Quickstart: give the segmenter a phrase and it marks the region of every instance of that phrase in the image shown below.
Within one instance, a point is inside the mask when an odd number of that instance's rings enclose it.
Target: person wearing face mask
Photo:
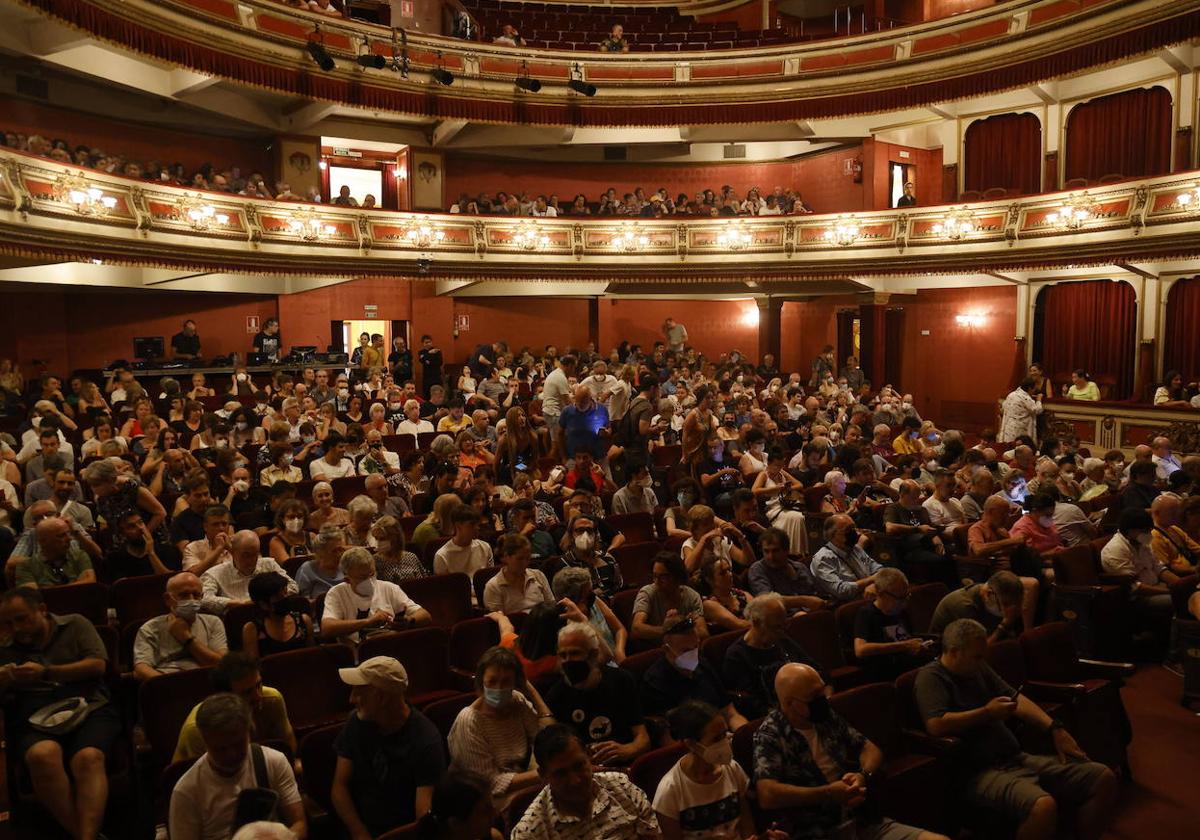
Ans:
[[[537,604],[554,604],[555,600],[548,580],[542,571],[529,568],[532,557],[532,549],[528,539],[518,534],[505,534],[499,541],[497,550],[502,567],[500,571],[489,579],[484,589],[483,600],[485,609],[490,612],[499,612],[510,615],[516,613],[527,613]]]
[[[245,653],[255,659],[265,656],[315,645],[316,641],[312,618],[303,597],[288,592],[289,579],[277,573],[268,572],[253,576],[248,587],[249,597],[257,611],[254,617],[242,626],[242,648]]]
[[[672,737],[685,746],[687,751],[659,782],[653,801],[664,840],[681,840],[685,838],[742,838],[746,840],[788,840],[785,832],[773,828],[756,835],[748,794],[749,779],[745,771],[732,756],[732,735],[721,713],[707,702],[689,699],[667,715]]]
[[[254,730],[254,715],[245,700],[233,693],[217,693],[202,702],[196,712],[195,721],[206,751],[179,780],[171,794],[168,821],[170,836],[174,840],[204,840],[232,835],[238,815],[240,794],[248,788],[265,787],[275,794],[275,803],[267,817],[285,823],[298,840],[307,838],[306,817],[292,766],[280,751],[250,743]]]
[[[922,453],[923,449],[920,437],[921,422],[913,418],[905,417],[901,424],[902,428],[900,434],[896,436],[892,443],[892,448],[896,455],[918,455]]]
[[[662,641],[663,656],[647,669],[642,678],[641,697],[646,715],[663,715],[687,699],[703,700],[719,710],[731,729],[735,730],[747,722],[745,718],[735,707],[718,671],[700,656],[698,626],[700,619],[675,617],[668,620],[663,630]]]
[[[227,643],[223,623],[219,617],[201,613],[203,597],[203,585],[197,576],[188,572],[181,572],[168,579],[164,599],[169,613],[147,620],[138,630],[133,649],[134,675],[139,683],[165,673],[216,664],[227,651]]]
[[[265,487],[271,487],[279,481],[285,481],[295,485],[304,480],[303,471],[293,463],[294,457],[292,447],[285,443],[271,445],[269,454],[270,464],[259,472],[259,483]]]
[[[565,600],[569,602],[584,615],[599,640],[601,661],[605,662],[612,661],[618,664],[624,660],[628,632],[605,601],[595,593],[590,575],[582,569],[568,567],[559,571],[554,575],[552,585],[555,598],[561,603]]]
[[[690,538],[687,516],[689,510],[696,504],[701,502],[701,492],[698,483],[690,477],[684,477],[677,480],[672,486],[671,504],[664,512],[667,538],[676,536],[685,539]]]
[[[843,603],[862,598],[873,598],[875,594],[875,577],[882,568],[865,550],[868,536],[859,533],[852,519],[846,514],[835,514],[827,519],[824,527],[825,545],[813,555],[810,567],[817,589],[827,597],[839,603]]]
[[[1050,493],[1038,493],[1027,497],[1026,504],[1027,511],[1010,529],[1011,537],[1023,539],[1026,545],[1040,554],[1044,564],[1048,559],[1066,549],[1054,521],[1055,499]],[[1053,490],[1052,483],[1049,488]]]
[[[203,585],[205,611],[222,615],[230,606],[250,604],[249,582],[255,575],[267,572],[276,572],[288,578],[290,594],[298,593],[297,586],[273,558],[260,556],[260,541],[258,535],[248,529],[233,534],[229,541],[231,560],[211,567],[200,577]]]
[[[612,597],[625,586],[619,566],[613,557],[601,547],[595,519],[589,515],[577,513],[570,518],[565,529],[562,544],[562,567],[573,567],[587,570],[591,576],[595,590],[604,597]],[[555,566],[548,571],[555,572],[561,567]]]
[[[626,463],[627,485],[616,492],[611,502],[613,514],[620,515],[641,512],[653,513],[658,504],[657,497],[652,489],[653,485],[648,464],[642,460],[628,459]]]
[[[944,596],[936,608],[928,630],[930,636],[940,636],[951,623],[963,618],[970,618],[987,628],[989,643],[1018,637],[1023,630],[1022,611],[1026,591],[1020,578],[1011,571],[997,571],[991,575],[985,583],[973,584],[951,592]]]
[[[870,675],[870,681],[891,682],[902,673],[925,664],[932,656],[932,642],[914,637],[908,626],[905,611],[910,588],[907,577],[898,569],[888,567],[880,570],[876,577],[876,592],[874,600],[860,608],[855,616],[853,650],[858,663]]]
[[[492,647],[481,656],[476,666],[474,679],[476,699],[459,713],[452,726],[447,739],[452,762],[489,780],[493,802],[499,811],[505,808],[515,796],[527,790],[540,788],[544,781],[530,765],[531,748],[539,727],[553,723],[554,719],[537,690],[525,677],[520,661],[512,651],[501,647]]]
[[[321,622],[321,635],[323,639],[356,642],[373,633],[389,629],[399,630],[431,624],[431,616],[426,610],[406,595],[397,584],[376,578],[374,559],[369,550],[360,547],[346,549],[338,564],[344,580],[331,588],[326,595],[324,611]]]
[[[1169,587],[1180,578],[1156,556],[1151,548],[1154,524],[1151,515],[1144,510],[1123,510],[1118,521],[1118,530],[1101,550],[1101,565],[1105,573],[1124,577],[1130,580],[1130,596],[1141,625],[1161,632],[1174,613]]]
[[[812,667],[790,662],[779,669],[774,683],[779,705],[768,714],[754,736],[755,785],[759,804],[789,837],[810,840],[841,836],[843,823],[851,822],[852,835],[863,840],[946,840],[943,836],[877,816],[869,809],[860,808],[867,800],[869,786],[873,787],[884,758],[882,751],[834,711],[826,697],[824,680]]]

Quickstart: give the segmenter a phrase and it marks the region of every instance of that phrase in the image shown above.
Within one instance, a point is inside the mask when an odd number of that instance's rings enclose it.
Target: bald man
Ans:
[[[1195,573],[1200,565],[1200,545],[1189,536],[1180,525],[1183,507],[1182,498],[1171,493],[1164,493],[1153,500],[1150,510],[1154,525],[1152,533],[1151,549],[1158,560],[1175,574],[1183,576]]]
[[[260,537],[252,530],[242,530],[234,534],[230,541],[231,562],[222,563],[209,569],[202,575],[204,611],[222,615],[230,606],[251,603],[248,590],[249,582],[255,575],[267,572],[276,572],[288,579],[287,592],[289,596],[297,594],[299,590],[296,584],[287,573],[273,558],[261,556]]]
[[[593,399],[592,391],[585,385],[576,385],[573,391],[573,403],[564,408],[559,419],[559,445],[570,467],[573,463],[576,454],[581,451],[590,453],[596,462],[601,463],[607,453],[609,436],[609,415],[607,409]]]
[[[223,623],[218,617],[201,613],[203,590],[200,578],[189,572],[180,572],[169,579],[164,598],[169,613],[148,620],[139,629],[134,645],[134,677],[143,682],[165,673],[199,667],[216,665],[226,652],[227,644]]]
[[[768,818],[794,838],[825,838],[835,836],[845,817],[855,820],[855,836],[861,840],[943,840],[942,836],[884,818],[856,813],[865,800],[868,781],[876,774],[885,760],[881,750],[843,719],[830,706],[820,674],[808,664],[788,663],[779,668],[774,683],[779,705],[768,714],[754,736],[754,774],[758,799]]]
[[[1156,466],[1158,480],[1163,483],[1167,482],[1171,475],[1182,467],[1179,458],[1172,452],[1170,439],[1164,436],[1158,436],[1152,440],[1152,461]]]
[[[66,519],[55,514],[41,519],[35,527],[35,536],[39,550],[32,556],[27,558],[16,568],[15,577],[17,585],[38,588],[80,583],[92,583],[96,581],[96,575],[88,556],[75,541],[71,525]]]

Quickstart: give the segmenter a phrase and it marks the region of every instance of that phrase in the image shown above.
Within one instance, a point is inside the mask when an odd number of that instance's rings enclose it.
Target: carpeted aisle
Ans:
[[[1200,717],[1180,705],[1182,679],[1159,666],[1142,665],[1123,690],[1123,699],[1132,720],[1134,737],[1130,757],[1134,782],[1123,785],[1121,803],[1107,837],[1134,840],[1196,836],[1200,805]]]

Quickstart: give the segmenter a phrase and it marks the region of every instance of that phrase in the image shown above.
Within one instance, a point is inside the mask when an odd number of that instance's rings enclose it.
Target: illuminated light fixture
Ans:
[[[326,160],[321,160],[318,164],[319,170],[326,170],[328,165]]]
[[[362,49],[357,57],[357,62],[363,69],[376,69],[381,70],[386,68],[388,63],[386,58],[382,55],[375,53],[371,50],[369,37],[363,36]]]
[[[615,248],[630,252],[641,250],[648,246],[650,242],[649,237],[639,231],[637,224],[626,224],[609,242]]]
[[[118,198],[105,194],[100,188],[90,185],[82,173],[73,174],[66,173],[59,178],[54,187],[54,194],[57,200],[70,204],[77,213],[86,216],[103,216],[115,209],[118,203]]]
[[[543,250],[549,246],[550,240],[548,236],[537,229],[537,225],[531,222],[525,222],[513,233],[512,242],[519,247],[526,251]]]
[[[963,208],[957,210],[951,209],[942,220],[935,223],[932,227],[932,231],[935,235],[954,240],[961,240],[977,230],[971,212]]]
[[[1093,207],[1089,201],[1086,192],[1082,194],[1070,197],[1063,206],[1047,214],[1044,221],[1048,224],[1074,230],[1079,228],[1094,215]]]
[[[404,233],[405,238],[410,244],[420,248],[425,248],[431,245],[440,243],[444,240],[445,231],[426,222],[413,222]]]
[[[716,238],[717,245],[722,248],[738,251],[754,243],[753,235],[740,223],[730,223],[721,229]]]
[[[845,216],[838,219],[831,228],[826,229],[824,237],[827,241],[843,246],[848,246],[852,244],[859,238],[861,231],[860,226],[853,216]]]
[[[1188,191],[1178,194],[1175,201],[1184,208],[1193,211],[1200,211],[1200,186],[1195,186]]]
[[[542,86],[540,81],[529,76],[527,61],[522,61],[522,73],[514,79],[515,86],[520,89],[531,93],[535,93],[539,92]]]
[[[323,43],[323,37],[320,32],[320,26],[316,23],[313,34],[317,40],[310,39],[307,44],[307,50],[311,58],[323,72],[329,72],[333,70],[335,66],[335,62],[326,49]]]
[[[211,205],[203,202],[199,196],[186,195],[178,200],[178,215],[187,221],[194,230],[201,231],[209,230],[214,224],[223,227],[229,223],[230,217],[225,213],[219,212]]]
[[[328,237],[336,234],[336,228],[319,219],[312,208],[295,211],[288,223],[288,228],[290,232],[298,236],[305,241],[314,241],[324,237]]]
[[[975,328],[983,326],[986,320],[984,315],[980,314],[960,314],[955,317],[956,322],[960,327],[969,328]]]
[[[571,77],[567,84],[569,89],[585,96],[590,97],[594,97],[597,92],[596,86],[585,81],[583,77],[583,73],[580,66],[577,62],[573,68],[571,73]]]
[[[759,326],[760,320],[760,312],[758,306],[756,305],[744,310],[740,318],[741,323],[746,327],[755,328]]]
[[[397,166],[392,167],[392,176],[398,179],[402,179],[406,178],[406,171],[403,167]]]
[[[437,65],[431,72],[431,78],[442,86],[449,86],[453,84],[455,76],[444,68],[444,60],[442,52],[438,50],[437,55]]]

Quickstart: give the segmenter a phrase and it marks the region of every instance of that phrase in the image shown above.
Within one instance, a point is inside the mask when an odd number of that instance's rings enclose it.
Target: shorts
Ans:
[[[558,432],[560,415],[556,414],[543,413],[543,417],[547,429],[550,434],[552,442],[554,442]]]
[[[969,801],[997,810],[1023,821],[1039,798],[1050,794],[1059,805],[1077,806],[1088,799],[1106,768],[1103,764],[1089,761],[1070,761],[1062,764],[1057,757],[1019,753],[1006,765],[985,770],[968,781],[965,793]]]
[[[856,840],[916,840],[923,833],[923,829],[906,825],[887,818],[882,818],[872,822],[858,822],[855,826],[855,834]]]
[[[53,735],[41,732],[28,725],[24,726],[16,739],[19,755],[24,756],[35,744],[49,740],[58,743],[63,751],[64,757],[68,760],[83,749],[94,748],[109,756],[122,731],[122,722],[116,706],[110,702],[91,712],[81,725],[72,731],[61,735]]]

